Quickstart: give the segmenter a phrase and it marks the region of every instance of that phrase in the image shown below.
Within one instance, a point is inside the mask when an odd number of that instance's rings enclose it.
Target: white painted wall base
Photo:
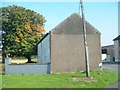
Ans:
[[[106,54],[102,54],[102,60],[104,60],[108,57],[107,56]]]

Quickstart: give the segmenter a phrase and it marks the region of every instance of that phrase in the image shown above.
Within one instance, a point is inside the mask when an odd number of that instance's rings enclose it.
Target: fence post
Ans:
[[[9,69],[9,64],[11,64],[11,58],[5,58],[5,74],[7,74]]]
[[[5,58],[5,65],[11,64],[11,58]]]

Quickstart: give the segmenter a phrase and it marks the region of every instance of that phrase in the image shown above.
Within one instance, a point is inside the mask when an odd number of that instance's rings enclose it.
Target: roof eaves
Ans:
[[[46,38],[49,34],[50,33],[46,33],[44,37],[39,41],[37,45],[43,41],[45,37]]]
[[[120,35],[118,36],[114,39],[113,40],[113,41],[120,40]]]

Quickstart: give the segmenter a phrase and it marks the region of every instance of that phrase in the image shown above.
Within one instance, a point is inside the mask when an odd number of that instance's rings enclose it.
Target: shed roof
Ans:
[[[43,41],[45,37],[46,38],[49,34],[50,33],[46,33],[42,39],[37,43],[37,45]]]
[[[76,13],[74,13],[66,19],[55,27],[55,28],[51,30],[52,33],[57,34],[83,34],[82,19],[80,15]],[[86,21],[86,26],[87,34],[93,34],[97,33],[98,34],[102,34],[100,32],[89,23]]]
[[[114,48],[114,45],[108,45],[106,46],[102,46],[102,49],[113,48]]]
[[[120,40],[120,35],[114,39],[113,40],[113,41]]]

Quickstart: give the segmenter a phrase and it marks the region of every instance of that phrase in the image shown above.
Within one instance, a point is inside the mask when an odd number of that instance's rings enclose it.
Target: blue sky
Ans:
[[[86,20],[90,23],[101,32],[101,44],[102,46],[109,45],[113,44],[113,40],[118,34],[118,3],[116,2],[85,2],[84,4],[85,12],[85,16]],[[2,6],[15,5],[22,6],[28,9],[34,10],[35,11],[43,15],[47,21],[45,24],[45,28],[47,31],[47,32],[52,29],[61,22],[73,13],[78,13],[79,11],[79,2],[2,2]],[[80,12],[81,14],[81,11]]]

